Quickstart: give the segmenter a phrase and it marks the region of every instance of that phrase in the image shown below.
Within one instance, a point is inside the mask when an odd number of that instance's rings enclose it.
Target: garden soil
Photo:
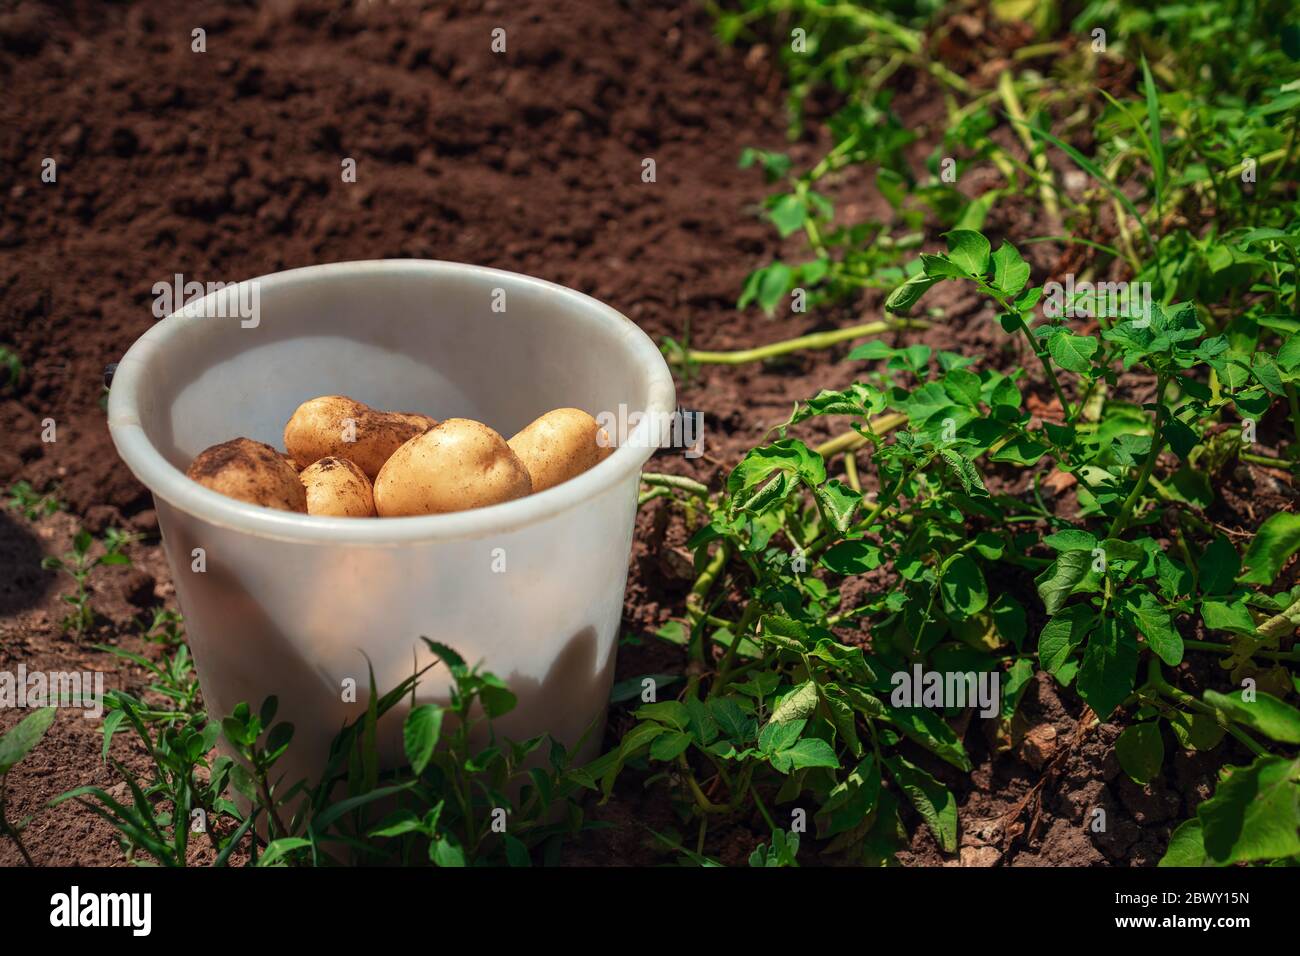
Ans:
[[[756,213],[766,190],[759,174],[736,166],[741,147],[791,148],[797,161],[816,158],[817,142],[786,143],[782,90],[768,50],[720,48],[699,6],[638,0],[573,3],[521,0],[461,4],[266,2],[195,15],[169,3],[107,4],[86,1],[0,6],[0,343],[16,349],[27,371],[18,388],[0,391],[0,488],[19,480],[54,490],[69,510],[30,522],[16,511],[0,511],[0,670],[105,670],[108,686],[147,694],[147,672],[94,647],[98,644],[156,657],[159,649],[140,636],[155,607],[176,607],[149,495],[118,460],[104,424],[102,371],[154,322],[152,285],[178,274],[201,281],[231,281],[314,263],[392,257],[438,258],[501,267],[568,285],[612,304],[658,340],[668,336],[708,349],[746,347],[880,316],[878,292],[849,308],[772,319],[733,307],[745,275],[781,251]],[[927,762],[959,795],[963,832],[959,855],[944,855],[913,815],[905,865],[1153,865],[1173,828],[1212,790],[1213,766],[1181,753],[1147,789],[1118,773],[1112,725],[1097,725],[1077,698],[1038,674],[1006,740],[966,729],[976,769],[969,777]],[[113,829],[76,803],[44,807],[57,794],[90,783],[125,797],[124,781],[102,758],[98,723],[65,711],[8,783],[11,817],[34,816],[24,839],[37,864],[122,864]],[[661,455],[652,466],[714,482],[801,399],[852,380],[845,347],[772,364],[706,368],[679,389],[682,404],[705,412],[707,456],[695,462]],[[653,632],[682,611],[691,573],[683,525],[659,501],[642,510],[633,554],[617,679],[683,670],[684,655]],[[568,843],[563,861],[576,864],[656,863],[667,858],[650,833],[678,827],[669,801],[628,772],[607,804],[590,806],[589,817],[615,824]],[[90,582],[98,626],[80,640],[61,633],[68,581],[40,568],[41,557],[65,553],[79,525],[97,533],[116,525],[144,536],[127,548],[134,566],[97,569]],[[973,298],[940,291],[947,324],[910,339],[979,353],[1004,368],[1024,361]],[[1231,475],[1226,529],[1251,528],[1292,492],[1275,474]],[[914,159],[924,161],[937,101],[922,78],[899,75],[898,111],[923,132]],[[712,831],[708,848],[726,863],[741,863],[767,835],[757,818]],[[849,216],[880,212],[880,199],[866,178],[840,183],[836,198]],[[996,208],[990,232],[1038,231],[1027,210]],[[109,757],[139,772],[147,765],[140,747],[125,733],[115,736]],[[1059,269],[1064,252],[1043,244],[1032,248],[1038,270]],[[0,865],[21,863],[13,842],[0,840]],[[612,742],[631,719],[616,708],[608,732]],[[1099,806],[1110,821],[1103,835],[1086,827]],[[493,28],[506,28],[507,52],[490,51]],[[192,862],[211,862],[210,846],[192,843]],[[193,29],[205,29],[206,53],[192,52]],[[55,160],[56,182],[41,181],[44,159]],[[342,182],[342,163],[355,159],[356,182]],[[55,420],[57,441],[41,440],[47,418]],[[655,182],[643,182],[644,159],[655,160]],[[1,710],[0,731],[22,715]]]

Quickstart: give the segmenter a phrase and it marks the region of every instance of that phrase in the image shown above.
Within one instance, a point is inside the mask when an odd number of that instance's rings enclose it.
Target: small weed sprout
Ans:
[[[64,632],[81,637],[94,625],[95,615],[91,605],[87,585],[92,571],[99,566],[130,566],[131,558],[121,550],[139,537],[110,528],[103,540],[101,553],[92,556],[94,540],[91,534],[83,529],[74,536],[71,550],[62,556],[49,556],[42,560],[42,568],[62,572],[71,578],[75,586],[73,593],[61,596],[61,600],[72,608],[60,624]]]
[[[44,707],[28,715],[13,728],[0,736],[0,834],[13,840],[26,864],[31,867],[35,865],[20,836],[21,832],[30,822],[30,816],[12,822],[7,816],[8,774],[43,738],[56,716],[56,707]]]
[[[63,505],[53,493],[40,494],[25,480],[20,480],[9,489],[7,507],[20,513],[29,521],[36,521],[43,517],[50,516],[63,509]]]

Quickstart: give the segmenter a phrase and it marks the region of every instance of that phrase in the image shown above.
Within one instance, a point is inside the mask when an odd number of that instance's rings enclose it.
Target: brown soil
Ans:
[[[196,15],[164,2],[111,5],[81,1],[0,7],[0,164],[10,172],[0,201],[0,341],[19,352],[27,372],[17,390],[0,391],[0,486],[21,479],[55,491],[72,512],[29,522],[15,511],[0,512],[0,670],[104,669],[108,685],[143,693],[147,674],[92,646],[107,643],[155,658],[159,650],[140,636],[150,608],[175,605],[149,496],[118,461],[104,426],[101,374],[151,323],[152,285],[173,277],[228,281],[315,263],[362,258],[427,257],[499,266],[566,284],[611,303],[657,338],[667,335],[707,348],[750,346],[878,315],[880,296],[867,296],[857,307],[774,321],[733,307],[745,275],[777,251],[770,229],[753,215],[765,187],[756,173],[735,168],[741,146],[785,147],[779,83],[764,51],[721,50],[698,6],[645,0],[569,3],[491,0],[443,5],[279,1]],[[1179,754],[1159,781],[1141,790],[1117,772],[1110,724],[1080,732],[1080,701],[1039,674],[1027,695],[1014,744],[1001,752],[974,730],[965,735],[978,767],[968,778],[927,762],[958,793],[964,827],[960,857],[945,857],[920,825],[902,862],[923,865],[1150,865],[1160,857],[1170,829],[1208,795],[1214,768]],[[66,712],[8,782],[12,817],[35,816],[24,840],[39,864],[119,864],[124,859],[109,826],[75,803],[45,810],[45,800],[89,782],[123,794],[122,780],[101,760],[98,724]],[[705,411],[708,456],[696,463],[661,457],[654,467],[714,480],[802,397],[852,381],[844,347],[775,364],[709,368],[679,392],[682,404]],[[682,611],[690,569],[680,521],[655,504],[639,517],[617,678],[684,669],[681,651],[654,638],[653,630]],[[619,825],[587,834],[566,852],[571,863],[645,863],[665,860],[646,828],[669,831],[677,825],[670,806],[629,774],[594,818]],[[41,557],[66,552],[79,524],[96,533],[115,525],[146,536],[128,547],[134,566],[96,569],[90,581],[100,619],[93,633],[70,639],[59,628],[71,582],[39,568]],[[911,340],[976,352],[1005,367],[1021,360],[985,311],[955,294],[945,301],[949,322]],[[739,864],[765,836],[760,820],[711,834],[710,851]],[[922,88],[901,90],[900,110],[924,126],[934,99]],[[1243,504],[1219,520],[1245,526],[1258,474],[1232,491]],[[125,732],[113,742],[112,756],[139,771],[145,756]],[[1083,819],[1100,805],[1111,820],[1104,839],[1093,839]],[[507,27],[508,53],[489,51],[491,29]],[[1038,246],[1033,263],[1049,271],[1060,251]],[[20,862],[14,844],[0,839],[0,866]],[[207,53],[189,50],[194,27],[207,29]],[[57,183],[40,181],[42,158],[57,160]],[[344,157],[356,159],[357,183],[339,179]],[[657,163],[657,183],[640,179],[646,157]],[[618,709],[610,721],[611,741],[629,722]],[[46,418],[57,422],[57,442],[41,440]],[[0,731],[23,715],[0,710]],[[1015,230],[1007,211],[990,228]],[[879,201],[863,182],[861,203]],[[1014,813],[1042,780],[1041,794]]]

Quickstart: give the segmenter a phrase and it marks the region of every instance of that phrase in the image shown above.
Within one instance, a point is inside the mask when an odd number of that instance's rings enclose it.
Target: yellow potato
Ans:
[[[527,426],[510,439],[508,444],[529,470],[534,492],[542,491],[575,477],[606,458],[614,450],[608,436],[591,415],[577,408],[560,408],[546,413]]]
[[[380,516],[420,515],[461,511],[507,501],[528,495],[532,489],[528,471],[500,435],[484,424],[466,419],[450,419],[409,440],[394,452],[384,465],[374,483],[375,506]]]
[[[208,488],[235,499],[280,510],[299,512],[307,512],[306,493],[294,467],[272,446],[241,437],[205,449],[194,460],[187,471],[187,476]]]
[[[389,456],[402,444],[437,424],[435,419],[416,413],[378,411],[344,396],[320,396],[300,405],[284,428],[285,449],[301,470],[325,457],[339,457],[354,462],[369,479],[373,480]]]
[[[376,515],[371,483],[362,470],[352,460],[331,456],[317,461],[302,471],[299,477],[306,491],[306,505],[308,514],[347,517],[367,517]]]

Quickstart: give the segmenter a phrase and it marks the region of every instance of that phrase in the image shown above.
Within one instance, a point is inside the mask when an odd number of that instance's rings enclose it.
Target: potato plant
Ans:
[[[957,849],[956,798],[936,777],[904,759],[919,746],[960,771],[971,768],[953,713],[889,707],[887,676],[920,664],[925,670],[999,672],[1005,721],[1037,667],[1077,694],[1097,720],[1123,723],[1115,750],[1125,773],[1144,786],[1164,764],[1166,740],[1188,749],[1249,752],[1250,766],[1225,765],[1219,789],[1175,835],[1166,862],[1206,864],[1293,859],[1300,848],[1297,682],[1292,637],[1300,618],[1300,590],[1288,569],[1300,543],[1300,518],[1286,510],[1264,517],[1251,535],[1234,534],[1216,519],[1217,486],[1243,466],[1294,477],[1300,446],[1295,333],[1300,327],[1300,209],[1284,184],[1296,180],[1297,49],[1266,46],[1258,24],[1216,7],[1186,7],[1156,15],[1121,2],[1089,6],[1075,28],[1121,18],[1155,42],[1129,54],[1136,86],[1127,96],[1103,88],[1061,125],[1050,110],[1089,72],[1085,58],[1062,44],[1054,76],[1003,74],[992,91],[976,92],[929,60],[917,10],[887,33],[855,6],[753,1],[716,10],[723,39],[786,37],[798,26],[808,47],[780,53],[791,80],[792,131],[802,128],[805,101],[832,88],[846,103],[828,120],[828,155],[799,175],[785,154],[748,148],[740,159],[785,188],[764,203],[764,214],[788,244],[802,238],[809,259],[793,266],[779,260],[750,274],[738,303],[773,313],[799,289],[813,305],[857,298],[861,289],[890,285],[886,320],[845,331],[878,337],[848,352],[847,361],[868,363],[852,386],[801,402],[774,441],[749,451],[717,491],[670,476],[649,475],[643,500],[673,500],[691,529],[697,576],[682,624],[663,633],[687,645],[689,682],[677,699],[643,704],[620,746],[587,771],[586,783],[608,795],[628,766],[670,790],[696,839],[682,854],[703,861],[711,824],[757,813],[773,832],[790,828],[791,813],[811,809],[823,853],[847,852],[858,862],[886,862],[903,842],[898,805],[910,802],[944,851]],[[924,71],[948,89],[948,125],[930,165],[989,163],[1005,182],[971,199],[934,177],[922,184],[899,157],[911,134],[894,123],[884,78],[903,68]],[[906,321],[943,282],[974,290],[1007,337],[1003,351],[1029,358],[1015,364],[908,343]],[[871,165],[894,220],[837,226],[825,185],[850,165]],[[1031,200],[1063,235],[990,238],[983,225],[998,202]],[[823,332],[744,353],[706,353],[669,342],[664,350],[681,365],[740,363],[845,341]],[[1236,691],[1193,696],[1177,686],[1179,665],[1191,654],[1213,656]],[[1019,241],[1075,248],[1082,275],[1036,281]],[[1229,83],[1223,54],[1207,39],[1228,22],[1260,43]],[[792,436],[800,423],[818,416],[846,417],[850,431],[814,449]],[[1181,28],[1196,31],[1195,57],[1167,55]],[[944,234],[946,250],[913,254],[928,227]],[[1000,126],[1021,144],[1018,154],[992,133]],[[942,324],[942,306],[914,321]],[[1093,141],[1087,153],[1070,142],[1082,133]],[[858,452],[869,454],[871,472],[859,474]]]

